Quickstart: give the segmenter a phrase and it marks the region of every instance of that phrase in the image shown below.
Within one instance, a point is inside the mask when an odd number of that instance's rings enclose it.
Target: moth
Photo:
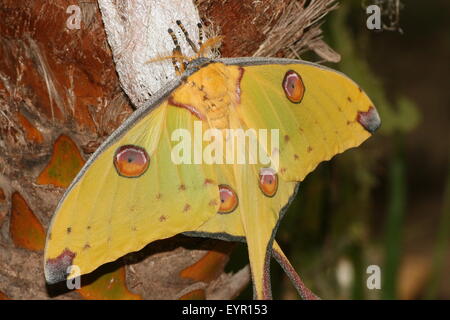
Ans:
[[[380,118],[372,102],[359,86],[343,74],[319,65],[299,60],[271,58],[233,58],[211,59],[200,57],[189,62],[181,75],[158,92],[145,107],[139,109],[108,138],[89,159],[65,193],[57,208],[48,232],[45,251],[45,276],[48,283],[55,283],[75,276],[68,267],[76,264],[83,275],[130,252],[137,251],[155,240],[168,238],[180,233],[191,236],[247,242],[255,299],[271,298],[269,262],[272,255],[276,258],[300,290],[301,284],[288,260],[274,239],[279,224],[301,181],[322,162],[350,148],[358,146],[373,134],[380,125]],[[173,139],[173,134],[181,129],[194,135],[194,128],[200,124],[203,130],[224,133],[239,130],[247,131],[278,130],[278,141],[270,144],[259,135],[251,139],[270,161],[227,162],[224,155],[216,155],[220,148],[211,148],[211,137],[200,142],[205,157],[205,147],[217,161],[194,163],[173,161],[174,148],[182,142]],[[186,143],[183,152],[197,152],[194,145]],[[252,148],[238,144],[246,152]],[[229,141],[230,135],[223,134],[225,142]]]

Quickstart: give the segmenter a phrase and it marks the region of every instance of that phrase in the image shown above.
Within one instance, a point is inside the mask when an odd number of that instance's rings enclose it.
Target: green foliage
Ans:
[[[402,146],[403,136],[396,137],[397,143],[395,150],[390,162],[388,181],[389,186],[388,191],[388,214],[386,224],[384,249],[385,253],[383,285],[382,298],[387,299],[397,299],[397,280],[401,254],[401,243],[405,212],[406,192],[405,163],[402,150]]]

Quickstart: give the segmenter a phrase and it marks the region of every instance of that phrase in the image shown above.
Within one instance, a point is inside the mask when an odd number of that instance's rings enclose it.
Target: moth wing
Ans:
[[[68,268],[72,265],[78,266],[82,274],[89,273],[104,263],[113,261],[127,253],[138,250],[154,240],[167,238],[182,232],[197,228],[215,214],[219,205],[217,185],[205,183],[205,181],[216,181],[215,174],[211,167],[196,165],[179,165],[173,162],[171,152],[175,143],[171,140],[171,133],[180,127],[193,128],[193,117],[188,111],[171,106],[165,101],[150,112],[130,123],[120,130],[122,134],[113,134],[86,165],[70,187],[61,201],[53,218],[48,234],[45,251],[45,274],[47,282],[53,283],[76,276],[73,272],[69,274]],[[139,151],[144,150],[148,156],[149,165],[145,172],[136,177],[122,176],[114,162],[118,150],[125,146],[131,146]],[[128,166],[125,159],[124,167]]]

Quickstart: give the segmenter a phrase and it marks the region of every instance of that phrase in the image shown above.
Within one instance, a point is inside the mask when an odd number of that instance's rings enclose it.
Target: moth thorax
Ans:
[[[209,102],[206,108],[206,116],[208,121],[212,127],[220,129],[224,129],[229,127],[229,122],[230,108],[233,104],[229,101],[229,97],[222,97],[224,98],[217,101],[209,101]]]
[[[234,66],[227,66],[221,63],[211,63],[188,77],[186,83],[175,91],[170,100],[171,104],[188,109],[192,113],[200,119],[209,123],[210,126],[220,129],[224,129],[229,127],[229,119],[230,115],[240,102],[240,81],[242,77],[242,68]]]

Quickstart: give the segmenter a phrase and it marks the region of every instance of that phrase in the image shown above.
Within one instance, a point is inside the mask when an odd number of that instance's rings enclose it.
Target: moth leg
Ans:
[[[281,249],[276,241],[274,239],[272,249],[272,254],[275,259],[280,265],[287,275],[296,289],[300,296],[304,300],[319,300],[320,298],[316,295],[308,288],[306,286],[285,255]]]
[[[176,52],[174,48],[173,53],[173,55],[171,59],[173,67],[174,67],[176,75],[179,76],[182,74],[182,73],[179,68],[177,64]]]
[[[180,75],[185,71],[186,67],[179,43],[177,38],[175,34],[171,28],[169,28],[168,31],[169,35],[170,35],[175,46],[173,50],[172,61],[172,63],[175,69],[176,75]],[[177,64],[177,62],[180,66],[179,68]]]
[[[198,49],[190,38],[188,33],[184,26],[180,20],[177,20],[176,22],[179,28],[180,28],[184,35],[186,40],[194,52],[194,53],[198,53]]]
[[[199,40],[198,42],[198,46],[200,49],[203,43],[203,25],[200,23],[197,24],[198,30],[198,36]]]

